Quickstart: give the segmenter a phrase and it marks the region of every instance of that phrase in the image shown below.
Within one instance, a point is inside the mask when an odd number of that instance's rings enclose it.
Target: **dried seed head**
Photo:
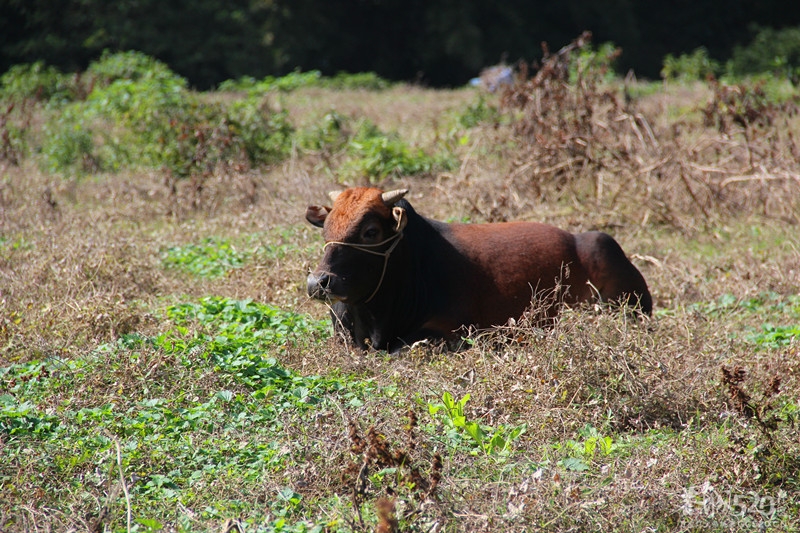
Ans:
[[[767,396],[770,397],[777,395],[780,391],[781,381],[781,376],[776,374],[770,382],[769,387],[767,392]]]

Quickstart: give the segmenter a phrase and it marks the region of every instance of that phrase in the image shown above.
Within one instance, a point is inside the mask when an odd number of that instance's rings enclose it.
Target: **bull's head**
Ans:
[[[383,283],[390,255],[402,237],[402,231],[407,222],[407,215],[404,209],[394,204],[409,192],[405,189],[387,192],[372,188],[353,188],[340,192],[330,193],[333,207],[314,205],[307,207],[306,218],[311,224],[323,228],[323,236],[325,240],[324,255],[317,269],[307,276],[307,294],[315,299],[338,300],[347,303],[361,303],[371,301]]]

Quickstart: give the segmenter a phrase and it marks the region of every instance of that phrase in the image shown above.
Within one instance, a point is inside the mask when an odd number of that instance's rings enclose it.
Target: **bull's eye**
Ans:
[[[369,242],[373,242],[378,240],[380,236],[380,229],[375,226],[370,226],[363,231],[361,236],[363,241]]]

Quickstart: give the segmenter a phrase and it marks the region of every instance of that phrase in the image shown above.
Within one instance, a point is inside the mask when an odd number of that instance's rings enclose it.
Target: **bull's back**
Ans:
[[[454,275],[453,282],[459,284],[462,292],[456,299],[459,305],[470,313],[469,322],[484,327],[505,324],[509,318],[518,318],[530,305],[535,295],[574,303],[590,297],[587,274],[581,264],[573,235],[552,226],[530,222],[514,222],[495,224],[455,224],[451,226],[451,239],[466,261],[460,275]]]

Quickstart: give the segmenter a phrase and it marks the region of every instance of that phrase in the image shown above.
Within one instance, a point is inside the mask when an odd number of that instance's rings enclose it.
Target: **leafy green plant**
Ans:
[[[330,78],[323,78],[323,87],[334,90],[341,90],[346,89],[351,90],[355,89],[370,90],[383,90],[392,86],[392,83],[382,78],[373,72],[349,73],[341,72]]]
[[[44,126],[45,139],[41,149],[45,168],[52,172],[70,174],[81,174],[95,172],[104,168],[106,164],[100,157],[94,138],[95,133],[89,119],[83,115],[83,103],[74,103],[65,107]]]
[[[229,104],[206,102],[188,89],[186,80],[170,70],[163,64],[138,52],[105,55],[88,69],[98,80],[85,102],[76,102],[62,112],[54,115],[46,125],[43,150],[48,168],[52,171],[77,174],[101,171],[116,171],[126,167],[165,168],[178,177],[205,175],[213,171],[217,165],[241,162],[253,165],[271,163],[287,157],[292,146],[293,130],[286,113],[271,110],[263,96],[253,96]]]
[[[605,42],[596,47],[590,43],[583,47],[579,48],[576,55],[570,58],[569,75],[570,83],[576,83],[578,79],[587,73],[600,78],[604,81],[609,82],[613,80],[616,74],[614,68],[614,64],[623,51],[610,42]]]
[[[228,241],[221,239],[205,238],[200,243],[169,247],[162,254],[162,264],[166,267],[180,270],[201,277],[215,278],[223,275],[232,269],[241,267],[246,259],[248,254],[238,250]]]
[[[591,463],[599,451],[603,456],[607,456],[616,450],[616,445],[610,435],[603,435],[594,427],[588,424],[580,429],[578,433],[582,440],[569,440],[564,443],[558,443],[554,446],[556,450],[562,450],[568,452],[568,456],[558,462],[565,469],[578,472],[589,470]]]
[[[17,401],[13,395],[3,394],[0,398],[0,434],[14,435],[25,434],[44,434],[51,433],[58,424],[58,418],[39,412],[34,404],[29,401]]]
[[[294,129],[288,119],[288,113],[284,111],[274,111],[270,109],[267,101],[262,97],[250,97],[242,101],[235,102],[228,108],[224,120],[227,124],[234,146],[239,146],[246,155],[251,164],[264,164],[278,161],[289,155],[293,141]],[[234,151],[229,151],[230,155],[235,155]]]
[[[306,410],[332,402],[338,405],[359,405],[364,394],[375,394],[377,389],[368,382],[335,375],[305,377],[283,367],[275,356],[287,342],[311,342],[328,336],[329,323],[250,301],[207,298],[198,302],[170,306],[165,313],[172,323],[162,334],[151,337],[130,333],[75,358],[54,358],[0,367],[0,382],[6,392],[0,396],[0,436],[4,444],[4,464],[26,464],[26,473],[15,473],[0,465],[0,484],[5,492],[27,484],[30,476],[42,473],[59,480],[57,489],[92,497],[95,486],[116,486],[117,470],[129,473],[128,496],[135,531],[155,530],[174,520],[174,506],[217,493],[219,483],[253,488],[296,461],[294,436],[284,434],[285,426],[302,427]],[[319,523],[302,519],[303,496],[286,487],[264,501],[266,512],[249,514],[254,527],[267,531],[320,531],[335,519]],[[215,506],[196,510],[205,517],[222,519],[243,512],[241,501],[217,497]],[[41,406],[66,390],[71,400],[52,410]],[[115,495],[109,497],[109,505],[118,505]]]
[[[789,345],[796,341],[800,341],[800,325],[781,326],[777,326],[770,324],[764,324],[760,332],[749,335],[747,339],[760,347],[769,348],[777,348]]]
[[[497,122],[500,117],[500,113],[497,107],[488,103],[484,95],[480,93],[476,102],[467,106],[457,117],[457,121],[460,126],[464,128],[472,128],[484,122]]]
[[[213,297],[208,297],[195,304],[182,304],[167,308],[166,314],[178,327],[177,331],[160,335],[155,341],[156,345],[169,353],[194,354],[216,369],[231,376],[239,383],[254,388],[254,397],[270,401],[283,408],[307,408],[320,402],[321,394],[345,388],[341,381],[317,377],[300,377],[282,367],[276,358],[267,354],[276,348],[290,344],[307,343],[329,336],[329,321],[316,321],[304,315],[283,311],[267,304]],[[185,327],[191,321],[197,321],[209,331],[197,331],[188,339],[181,335],[188,331]],[[348,402],[356,399],[348,395]]]
[[[106,50],[99,59],[90,64],[87,71],[94,79],[95,83],[103,86],[107,86],[118,80],[139,81],[145,79],[153,79],[168,82],[180,79],[171,70],[166,64],[152,57],[137,51],[112,52]]]
[[[305,129],[298,132],[298,143],[303,149],[308,150],[332,152],[337,151],[343,148],[347,142],[349,135],[348,128],[350,119],[333,110],[324,115],[321,119]]]
[[[0,77],[0,98],[15,101],[32,100],[42,102],[54,101],[59,103],[74,100],[78,94],[78,87],[74,76],[63,74],[53,66],[46,66],[42,61],[31,64],[14,65]]]
[[[753,29],[755,34],[751,42],[745,46],[736,46],[727,67],[731,74],[738,76],[766,73],[771,73],[779,77],[788,78],[796,86],[800,81],[800,27],[791,27],[779,29],[767,28],[761,28],[756,25]]]
[[[488,455],[510,455],[512,443],[526,431],[527,425],[523,424],[512,428],[501,426],[496,428],[473,421],[467,419],[464,413],[464,408],[471,396],[466,393],[460,400],[456,400],[450,393],[445,391],[442,397],[442,404],[428,404],[428,412],[435,417],[440,411],[444,414],[440,418],[445,427],[449,429],[448,435],[451,441],[461,441],[461,435],[467,435],[475,448],[482,451]]]
[[[194,341],[211,342],[208,353],[214,353],[214,347],[220,348],[220,352],[235,351],[237,355],[247,355],[251,351],[236,348],[252,346],[256,352],[265,345],[281,345],[288,342],[296,342],[306,336],[317,336],[326,337],[329,333],[329,321],[315,321],[306,316],[281,310],[275,307],[246,300],[233,300],[217,297],[206,297],[195,303],[180,304],[166,308],[166,315],[180,327],[187,322],[195,320],[214,329],[215,336],[209,337],[203,334],[195,337]],[[165,342],[163,337],[159,342]]]
[[[709,76],[718,73],[720,69],[719,63],[710,58],[707,50],[703,47],[699,47],[690,54],[683,54],[677,57],[670,54],[664,57],[661,73],[662,78],[666,80],[692,81],[703,80]]]
[[[340,169],[340,173],[346,177],[366,176],[370,182],[379,182],[391,175],[413,175],[429,173],[436,169],[449,170],[455,167],[456,163],[455,158],[449,155],[435,156],[428,155],[421,149],[415,149],[409,146],[395,134],[385,134],[369,121],[363,121],[358,128],[354,136],[349,140],[346,150],[349,156]]]
[[[117,373],[121,363],[133,369],[142,352],[128,352],[121,343],[101,349],[79,363],[52,360],[34,365],[17,365],[4,369],[4,383],[11,383],[10,394],[0,396],[0,435],[5,434],[5,459],[18,462],[23,455],[54,476],[65,476],[64,490],[78,490],[104,480],[109,470],[107,460],[118,442],[122,468],[136,474],[129,490],[137,520],[162,520],[167,517],[152,514],[151,504],[174,504],[228,478],[235,479],[237,484],[257,483],[263,472],[278,472],[286,465],[288,449],[280,450],[279,435],[284,422],[293,415],[293,404],[274,405],[262,397],[223,390],[193,398],[181,395],[169,399],[157,396],[159,386],[152,384],[152,393],[130,398],[122,405],[109,402],[100,404],[85,396],[87,381],[104,372]],[[84,398],[83,405],[65,408],[52,415],[41,414],[32,407],[61,387],[68,387]],[[240,437],[252,434],[255,426],[261,438],[252,443]],[[191,371],[189,366],[175,365],[176,376]],[[8,488],[7,472],[0,468],[0,484]],[[78,480],[73,472],[90,472]],[[13,483],[24,483],[25,479],[17,476]],[[152,354],[154,347],[145,348],[144,352]]]
[[[382,90],[391,86],[390,82],[381,78],[373,72],[356,73],[352,74],[341,72],[332,77],[323,76],[319,70],[304,72],[297,70],[293,72],[280,77],[268,76],[260,80],[247,76],[232,80],[227,80],[221,83],[218,88],[221,91],[244,91],[254,94],[261,94],[272,91],[289,92],[302,88],[316,87],[337,90],[347,89]]]
[[[689,306],[689,310],[717,317],[730,313],[755,314],[773,316],[786,316],[800,318],[800,295],[782,295],[772,292],[764,292],[758,295],[745,298],[740,298],[731,293],[726,293],[718,297],[715,301],[694,303]]]

